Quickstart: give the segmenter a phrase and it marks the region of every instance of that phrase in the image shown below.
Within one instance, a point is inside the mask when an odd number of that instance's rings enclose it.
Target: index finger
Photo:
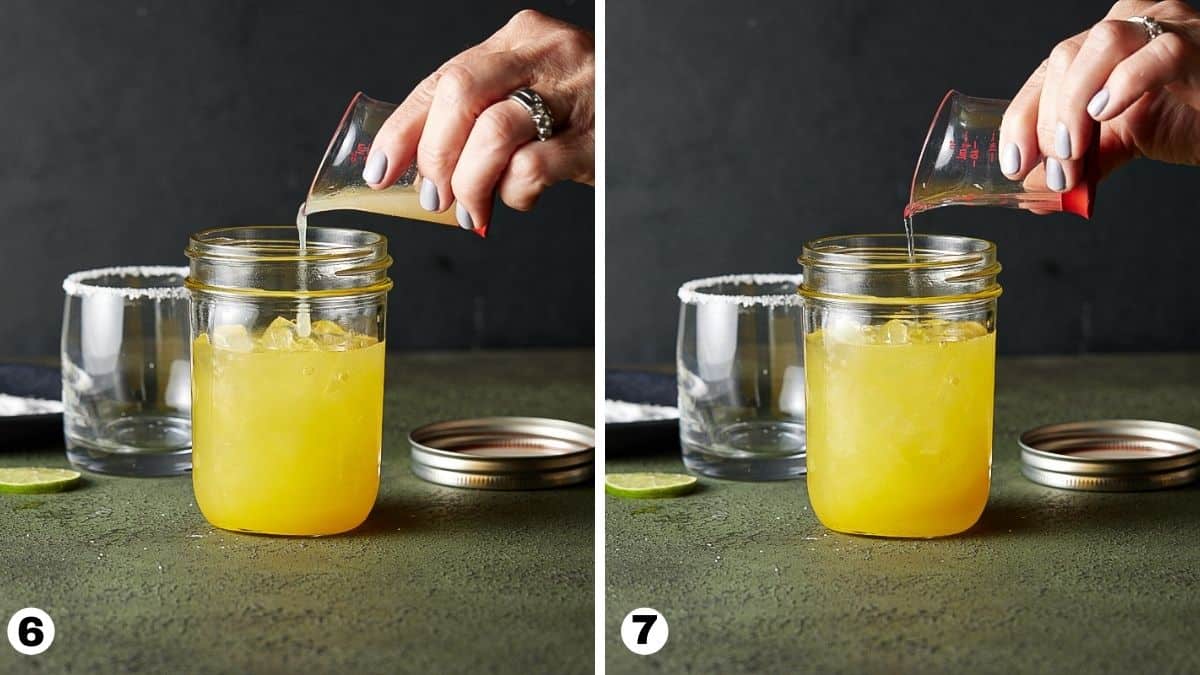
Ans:
[[[1044,60],[1030,76],[1010,103],[1002,119],[1000,134],[1000,162],[1003,173],[1011,179],[1018,180],[1027,175],[1037,164],[1042,155],[1038,132],[1039,112],[1053,55]],[[1085,30],[1056,45],[1055,52],[1061,53],[1063,46],[1080,45],[1087,35]]]
[[[1023,178],[1036,166],[1039,155],[1039,148],[1036,128],[1038,115],[1038,108],[1048,63],[1044,60],[1030,76],[1010,103],[1003,116],[1000,129],[1000,164],[1002,172],[1011,179],[1017,180]]]
[[[372,172],[364,171],[364,178],[372,188],[378,189],[394,184],[416,159],[418,144],[434,101],[439,81],[446,71],[473,61],[487,52],[504,52],[512,50],[529,32],[542,23],[556,21],[531,10],[523,10],[516,14],[503,26],[482,42],[465,50],[442,65],[418,85],[383,124],[376,136],[366,164],[376,170]],[[378,171],[380,161],[385,162],[382,171]],[[367,178],[377,178],[377,182]]]
[[[415,158],[418,142],[429,113],[439,81],[446,70],[474,57],[489,48],[486,41],[462,52],[445,63],[418,84],[382,125],[376,135],[365,166],[369,167],[382,161],[387,162],[377,181],[366,180],[371,187],[378,188],[392,185],[411,164]],[[364,169],[364,179],[368,178]]]

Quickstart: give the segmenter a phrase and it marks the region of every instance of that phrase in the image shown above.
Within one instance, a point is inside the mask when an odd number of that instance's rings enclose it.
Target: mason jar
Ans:
[[[916,235],[913,256],[909,255],[904,234],[836,236],[812,241],[803,247],[804,355],[806,365],[808,494],[816,516],[830,529],[847,533],[897,537],[936,537],[962,532],[978,521],[987,501],[990,483],[995,359],[995,339],[999,265],[993,243],[963,236]]]
[[[209,523],[224,529],[258,533],[319,536],[352,530],[365,520],[375,501],[379,483],[384,380],[386,295],[392,284],[386,273],[391,262],[383,235],[349,229],[309,228],[307,248],[301,251],[295,226],[217,228],[192,235],[187,252],[191,267],[186,283],[191,292],[193,483],[197,504]]]

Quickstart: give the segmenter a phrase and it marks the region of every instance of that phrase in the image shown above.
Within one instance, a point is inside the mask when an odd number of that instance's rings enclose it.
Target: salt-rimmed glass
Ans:
[[[805,400],[802,349],[802,302],[797,290],[802,278],[799,274],[751,274],[716,277],[686,282],[678,291],[681,306],[677,348],[677,368],[681,442],[684,464],[692,471],[711,476],[739,480],[770,480],[796,478],[805,474]]]
[[[184,473],[191,469],[191,401],[189,321],[189,293],[183,284],[188,271],[186,267],[144,266],[106,268],[72,273],[61,284],[66,294],[61,347],[65,441],[68,460],[76,467],[102,473],[137,476],[158,476]]]

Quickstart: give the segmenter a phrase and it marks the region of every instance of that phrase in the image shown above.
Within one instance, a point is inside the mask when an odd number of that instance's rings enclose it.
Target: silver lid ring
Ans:
[[[1024,432],[1019,439],[1022,474],[1031,481],[1056,488],[1096,491],[1124,491],[1164,489],[1188,483],[1200,477],[1200,430],[1178,424],[1149,420],[1116,419],[1045,425]]]
[[[595,431],[586,425],[555,419],[519,417],[488,417],[431,423],[413,430],[409,435],[412,472],[424,480],[454,487],[499,490],[520,490],[562,487],[585,481],[592,475],[595,451]]]

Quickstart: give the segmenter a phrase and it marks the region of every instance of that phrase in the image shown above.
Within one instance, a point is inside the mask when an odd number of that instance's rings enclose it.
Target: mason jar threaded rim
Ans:
[[[293,224],[210,228],[193,234],[185,253],[192,263],[185,284],[191,291],[223,294],[288,297],[326,297],[390,291],[393,282],[386,276],[393,259],[387,254],[387,237],[370,231],[330,227],[308,227],[306,251],[301,252],[296,228]]]
[[[803,281],[798,292],[805,298],[822,301],[893,305],[939,304],[992,299],[999,296],[1002,290],[996,280],[1001,268],[997,260],[995,243],[982,239],[955,235],[920,234],[913,237],[914,255],[909,256],[904,233],[877,234],[837,235],[814,240],[805,244],[799,261],[803,268]]]

